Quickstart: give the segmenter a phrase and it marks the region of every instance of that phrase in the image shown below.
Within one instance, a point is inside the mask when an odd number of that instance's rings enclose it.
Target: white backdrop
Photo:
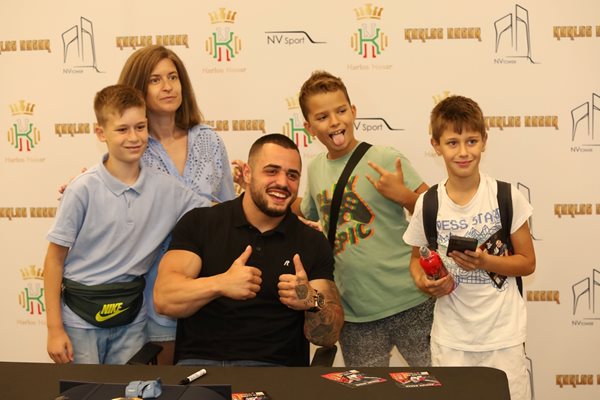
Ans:
[[[305,163],[324,148],[301,132],[302,118],[297,103],[298,88],[314,69],[325,69],[343,78],[358,112],[355,131],[360,139],[396,147],[408,157],[429,184],[438,182],[445,174],[442,161],[433,157],[428,138],[428,116],[432,107],[447,94],[463,94],[478,101],[488,119],[490,137],[482,167],[485,172],[519,186],[534,205],[532,225],[538,262],[537,272],[525,281],[529,322],[528,353],[533,363],[535,396],[539,399],[592,399],[600,395],[600,350],[597,345],[600,329],[600,263],[596,248],[600,213],[600,123],[594,121],[600,114],[600,5],[597,1],[575,0],[568,2],[529,1],[518,3],[507,1],[482,2],[473,0],[403,2],[321,1],[139,1],[84,2],[72,0],[55,2],[37,1],[3,3],[0,19],[0,129],[0,251],[1,257],[0,312],[3,317],[0,360],[49,361],[45,351],[45,314],[41,276],[46,245],[45,237],[57,205],[57,187],[84,167],[97,163],[104,149],[93,135],[92,99],[96,91],[116,81],[122,65],[135,48],[161,40],[181,56],[189,70],[202,112],[224,138],[231,159],[245,158],[250,143],[263,133],[279,132],[291,135],[299,143]]]

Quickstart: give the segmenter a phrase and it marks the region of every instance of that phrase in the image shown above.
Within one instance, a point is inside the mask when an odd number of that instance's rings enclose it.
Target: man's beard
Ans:
[[[268,194],[265,192],[260,192],[256,190],[251,186],[250,189],[250,194],[253,201],[256,205],[258,209],[266,215],[270,217],[280,217],[285,215],[289,211],[291,207],[292,201],[289,202],[287,206],[283,209],[276,208],[270,208],[268,203]],[[276,186],[278,187],[271,187],[277,189],[290,193],[288,187],[284,187]]]

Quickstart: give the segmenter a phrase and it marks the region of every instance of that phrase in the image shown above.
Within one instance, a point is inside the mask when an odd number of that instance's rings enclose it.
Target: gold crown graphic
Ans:
[[[357,20],[368,19],[381,19],[381,15],[383,11],[383,7],[374,6],[370,3],[366,3],[363,7],[353,9],[355,10]]]
[[[234,23],[237,12],[232,10],[226,10],[223,6],[216,11],[210,12],[209,16],[211,20],[211,24],[222,23]]]
[[[286,100],[288,107],[289,110],[296,109],[300,108],[299,103],[299,99],[298,95],[295,96],[287,97]]]
[[[431,96],[433,97],[434,106],[435,105],[436,105],[445,99],[450,96],[450,91],[445,90],[443,93]]]
[[[24,101],[26,100],[19,100],[19,101],[10,105],[12,116],[18,115],[33,115],[35,104],[27,102]]]
[[[27,280],[32,279],[36,279],[43,280],[43,269],[41,268],[36,268],[34,264],[29,266],[21,269],[20,272],[21,270],[22,279]]]

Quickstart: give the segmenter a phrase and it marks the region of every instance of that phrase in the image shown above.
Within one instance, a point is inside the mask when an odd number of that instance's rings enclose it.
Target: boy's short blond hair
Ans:
[[[105,126],[110,115],[110,114],[117,113],[120,117],[127,109],[134,108],[145,108],[145,101],[142,93],[138,90],[130,86],[122,85],[113,85],[104,88],[95,95],[94,104],[94,111],[96,116],[97,122],[100,126]]]
[[[304,83],[301,88],[299,95],[299,104],[304,117],[308,122],[308,111],[307,102],[310,97],[317,94],[334,92],[338,90],[342,91],[349,104],[351,103],[346,87],[340,78],[336,77],[325,71],[314,71],[308,79]]]
[[[461,134],[463,130],[467,130],[481,133],[482,139],[487,139],[487,134],[482,110],[476,102],[469,98],[461,96],[450,96],[438,103],[432,110],[430,119],[432,139],[438,143],[443,132],[448,129],[452,129],[455,132]]]

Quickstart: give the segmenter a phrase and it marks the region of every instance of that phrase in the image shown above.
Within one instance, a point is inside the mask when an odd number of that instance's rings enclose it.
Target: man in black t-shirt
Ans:
[[[154,292],[154,303],[158,312],[178,318],[175,357],[178,364],[209,365],[270,365],[307,366],[309,361],[309,341],[317,345],[330,346],[336,342],[344,319],[338,292],[333,280],[333,256],[328,242],[323,234],[299,221],[289,208],[297,196],[301,170],[300,154],[294,142],[284,135],[274,134],[261,137],[251,146],[248,163],[242,168],[246,192],[236,199],[208,208],[198,208],[187,213],[178,223],[173,232],[171,245],[161,262]]]

